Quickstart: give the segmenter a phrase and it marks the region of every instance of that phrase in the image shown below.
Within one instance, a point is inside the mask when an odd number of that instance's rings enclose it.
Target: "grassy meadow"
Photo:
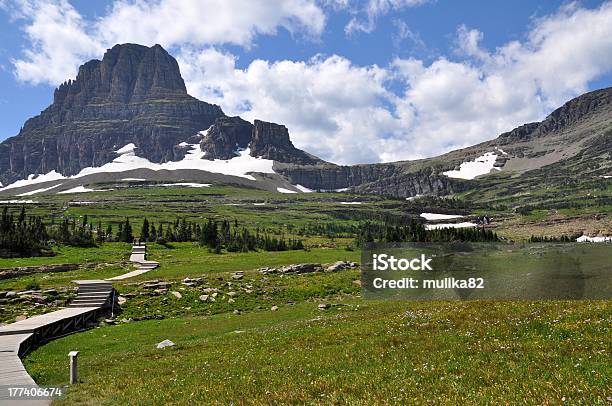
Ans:
[[[328,404],[606,404],[611,388],[610,343],[610,304],[605,302],[460,302],[365,302],[347,298],[330,310],[321,311],[311,302],[282,306],[276,311],[257,311],[236,315],[227,313],[206,317],[157,320],[103,327],[51,342],[26,358],[27,369],[40,384],[50,385],[67,383],[67,351],[80,349],[81,383],[69,389],[66,398],[57,404]],[[165,339],[171,339],[177,346],[158,350],[154,345]]]
[[[612,230],[609,202],[595,206],[581,200],[582,189],[570,198],[576,205],[556,207],[551,194],[544,190],[529,197],[513,196],[516,180],[508,179],[508,196],[484,188],[482,195],[461,194],[458,201],[419,199],[409,201],[389,197],[339,193],[283,194],[225,186],[204,188],[136,187],[70,195],[33,196],[42,203],[27,206],[30,213],[57,219],[65,216],[116,227],[129,216],[136,236],[145,217],[155,224],[171,224],[179,217],[195,222],[225,219],[275,235],[301,238],[307,249],[290,251],[214,252],[193,242],[148,245],[148,258],[160,262],[160,267],[146,274],[113,284],[125,301],[114,325],[106,325],[52,341],[29,354],[24,360],[27,370],[40,385],[65,385],[68,381],[67,352],[80,350],[80,383],[67,389],[67,397],[56,404],[404,404],[609,404],[612,388],[612,369],[610,365],[612,306],[609,301],[375,301],[362,298],[359,269],[297,275],[261,274],[257,269],[302,263],[360,262],[360,250],[349,230],[362,222],[418,218],[422,212],[493,216],[492,228],[506,240],[523,241],[531,235],[564,235],[583,229]],[[130,244],[107,241],[92,248],[54,246],[54,257],[0,259],[0,268],[62,264],[80,264],[74,271],[41,273],[0,280],[0,291],[28,289],[33,284],[44,288],[71,289],[75,279],[103,279],[133,270],[129,260]],[[0,322],[12,322],[22,311],[30,316],[55,307],[25,309],[2,304]],[[167,283],[167,292],[153,294],[141,285],[151,279]],[[200,286],[188,287],[182,283],[183,278],[203,278]],[[219,291],[216,301],[199,299],[205,291]],[[154,346],[166,338],[177,344],[162,350]],[[517,211],[515,203],[529,208]]]

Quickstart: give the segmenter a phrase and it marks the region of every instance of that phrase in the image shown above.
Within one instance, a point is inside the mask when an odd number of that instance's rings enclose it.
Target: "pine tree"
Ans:
[[[150,237],[150,228],[149,223],[146,217],[145,217],[143,221],[143,223],[140,234],[140,239],[145,242],[149,241]]]
[[[128,218],[126,216],[126,218],[120,233],[120,240],[121,242],[125,242],[132,243],[134,238],[132,228]]]

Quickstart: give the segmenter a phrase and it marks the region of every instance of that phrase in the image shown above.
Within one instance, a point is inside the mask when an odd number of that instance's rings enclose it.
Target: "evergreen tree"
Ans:
[[[145,217],[143,221],[143,223],[140,234],[140,239],[144,242],[145,242],[149,241],[150,237],[150,228],[149,223],[146,217]]]
[[[106,231],[106,240],[108,241],[112,241],[113,237],[113,231],[112,224],[109,223],[107,226]]]
[[[134,238],[132,228],[128,218],[126,216],[126,218],[120,233],[120,240],[121,242],[125,242],[132,243]]]

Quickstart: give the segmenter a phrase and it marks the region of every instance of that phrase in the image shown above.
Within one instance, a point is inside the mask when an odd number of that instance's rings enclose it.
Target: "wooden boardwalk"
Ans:
[[[111,280],[118,280],[141,274],[156,268],[159,263],[152,261],[146,261],[146,246],[134,244],[130,260],[139,264],[139,269],[108,280],[84,280],[74,281],[78,286],[78,294],[68,307],[60,310],[30,318],[4,326],[0,327],[0,386],[11,385],[18,387],[37,387],[36,383],[27,372],[21,361],[21,357],[38,346],[51,340],[92,326],[100,316],[108,311],[114,304],[115,295]],[[48,400],[7,400],[0,398],[0,405],[37,406],[51,404]]]
[[[87,328],[111,305],[110,301],[113,300],[113,287],[109,282],[95,280],[91,281],[74,281],[80,286],[77,296],[69,307],[53,312],[36,316],[4,326],[0,327],[0,386],[13,385],[17,387],[38,387],[34,381],[27,372],[21,361],[20,357],[24,355],[36,347],[45,343],[52,339]],[[49,405],[49,400],[7,400],[0,398],[0,404],[31,405]],[[91,293],[97,294],[93,300]]]
[[[136,270],[117,276],[106,279],[110,281],[121,280],[129,278],[146,273],[158,267],[159,263],[155,261],[150,261],[146,260],[146,245],[142,244],[135,244],[132,248],[132,252],[130,257],[130,261],[138,264]]]

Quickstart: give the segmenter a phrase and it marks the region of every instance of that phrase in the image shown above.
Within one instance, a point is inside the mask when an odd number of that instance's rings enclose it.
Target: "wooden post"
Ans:
[[[79,353],[79,351],[71,351],[68,355],[70,358],[70,384],[76,384],[78,381],[78,369],[77,360]]]

